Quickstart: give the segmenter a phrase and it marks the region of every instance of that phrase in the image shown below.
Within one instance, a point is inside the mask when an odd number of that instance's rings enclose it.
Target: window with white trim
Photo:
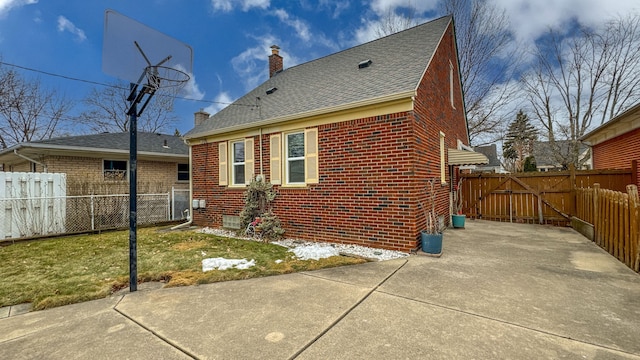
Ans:
[[[232,178],[231,185],[245,185],[245,144],[244,140],[239,141],[231,142],[231,152],[232,160],[231,158],[232,168],[231,174]]]
[[[446,183],[446,167],[445,148],[445,134],[442,132],[440,132],[440,179],[442,184]]]
[[[305,184],[305,149],[304,132],[287,133],[285,137],[285,155],[286,157],[285,166],[286,184]]]
[[[449,61],[450,65],[450,101],[452,108],[456,109],[455,108],[454,95],[454,69],[453,65],[451,61]]]

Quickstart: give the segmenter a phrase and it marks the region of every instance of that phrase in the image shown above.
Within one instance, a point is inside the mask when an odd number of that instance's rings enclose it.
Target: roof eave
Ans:
[[[622,123],[627,120],[631,123],[635,120],[632,116],[636,115],[640,119],[640,102],[619,115],[579,138],[579,140],[591,146],[596,145],[622,134],[615,131],[613,131],[611,136],[607,136],[606,132],[611,129],[618,126]],[[636,119],[637,124],[632,124],[630,130],[640,127],[640,120]]]
[[[103,148],[82,147],[33,143],[29,143],[27,144],[19,144],[6,149],[0,153],[0,157],[7,155],[12,154],[14,150],[27,150],[29,149],[67,152],[71,155],[80,154],[103,154],[107,155],[111,154],[116,155],[129,155],[130,151],[128,150]],[[137,153],[139,158],[151,158],[156,159],[175,160],[188,159],[188,154],[163,153],[146,151],[138,151]]]
[[[258,128],[280,123],[303,119],[305,118],[323,115],[384,103],[409,98],[414,98],[416,95],[416,90],[405,91],[383,96],[350,103],[343,104],[327,108],[317,109],[305,112],[292,114],[288,115],[254,122],[240,125],[233,126],[197,133],[189,136],[187,135],[184,136],[185,142],[189,143],[189,141],[222,134],[252,128]],[[213,117],[209,121],[216,121]]]

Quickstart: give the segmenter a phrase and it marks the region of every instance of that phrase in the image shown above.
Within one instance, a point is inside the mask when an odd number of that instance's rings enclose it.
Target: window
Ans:
[[[445,147],[445,134],[442,132],[440,132],[440,175],[441,183],[446,183],[446,174],[445,169],[446,171]]]
[[[452,108],[456,109],[455,108],[454,97],[454,68],[452,63],[450,60],[450,101]]]
[[[304,132],[298,132],[287,134],[285,138],[286,160],[286,182],[289,184],[305,184],[305,155]]]
[[[232,152],[232,175],[232,185],[245,185],[245,145],[244,141],[231,142]]]
[[[190,176],[189,168],[189,164],[177,164],[177,180],[180,181],[188,181]]]
[[[126,160],[103,160],[103,169],[104,179],[106,180],[121,181],[126,180],[127,176],[127,166],[128,164]]]
[[[219,185],[224,186],[243,186],[249,183],[254,175],[254,138],[246,138],[243,140],[236,140],[228,142],[225,141],[218,143],[219,169]]]

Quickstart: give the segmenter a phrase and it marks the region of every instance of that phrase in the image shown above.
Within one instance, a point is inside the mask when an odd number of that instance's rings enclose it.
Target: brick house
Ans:
[[[81,195],[111,193],[128,193],[129,147],[129,132],[63,137],[40,141],[22,143],[0,151],[0,161],[3,171],[14,172],[42,172],[67,174],[67,195]],[[174,187],[184,189],[189,188],[189,161],[188,148],[180,137],[152,133],[138,132],[138,160],[137,164],[139,193],[148,192],[169,192]]]
[[[640,169],[638,169],[638,163],[640,160],[640,102],[629,109],[585,135],[580,139],[586,144],[591,146],[591,149],[594,169],[632,169],[635,176],[635,181],[636,185],[640,186]]]
[[[462,150],[469,141],[459,74],[453,19],[449,16],[321,58],[283,70],[283,59],[275,45],[269,58],[269,79],[212,117],[201,111],[196,114],[196,126],[184,136],[191,148],[193,199],[205,201],[206,207],[194,210],[193,222],[197,225],[218,227],[231,225],[242,209],[244,189],[251,179],[259,175],[273,184],[277,194],[272,211],[282,220],[287,237],[323,241],[349,243],[408,252],[418,247],[419,234],[426,224],[424,208],[430,208],[428,179],[438,179],[436,208],[443,222],[447,222],[450,207],[449,196],[453,166],[477,160],[479,154]]]

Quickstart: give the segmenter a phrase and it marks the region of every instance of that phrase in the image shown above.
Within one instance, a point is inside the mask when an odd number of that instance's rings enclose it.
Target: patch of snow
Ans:
[[[230,268],[243,269],[247,269],[255,265],[255,260],[248,261],[245,259],[236,259],[214,258],[206,258],[208,259],[203,259],[202,264],[203,272],[214,270],[226,270]]]
[[[352,255],[380,261],[408,257],[409,254],[397,251],[373,248],[358,245],[316,242],[293,239],[283,239],[285,240],[274,241],[270,243],[289,248],[300,260],[328,258],[332,256],[336,256],[341,254]],[[198,230],[200,232],[219,236],[243,239],[257,241],[255,238],[238,236],[235,232],[221,229],[214,229],[206,227]]]

